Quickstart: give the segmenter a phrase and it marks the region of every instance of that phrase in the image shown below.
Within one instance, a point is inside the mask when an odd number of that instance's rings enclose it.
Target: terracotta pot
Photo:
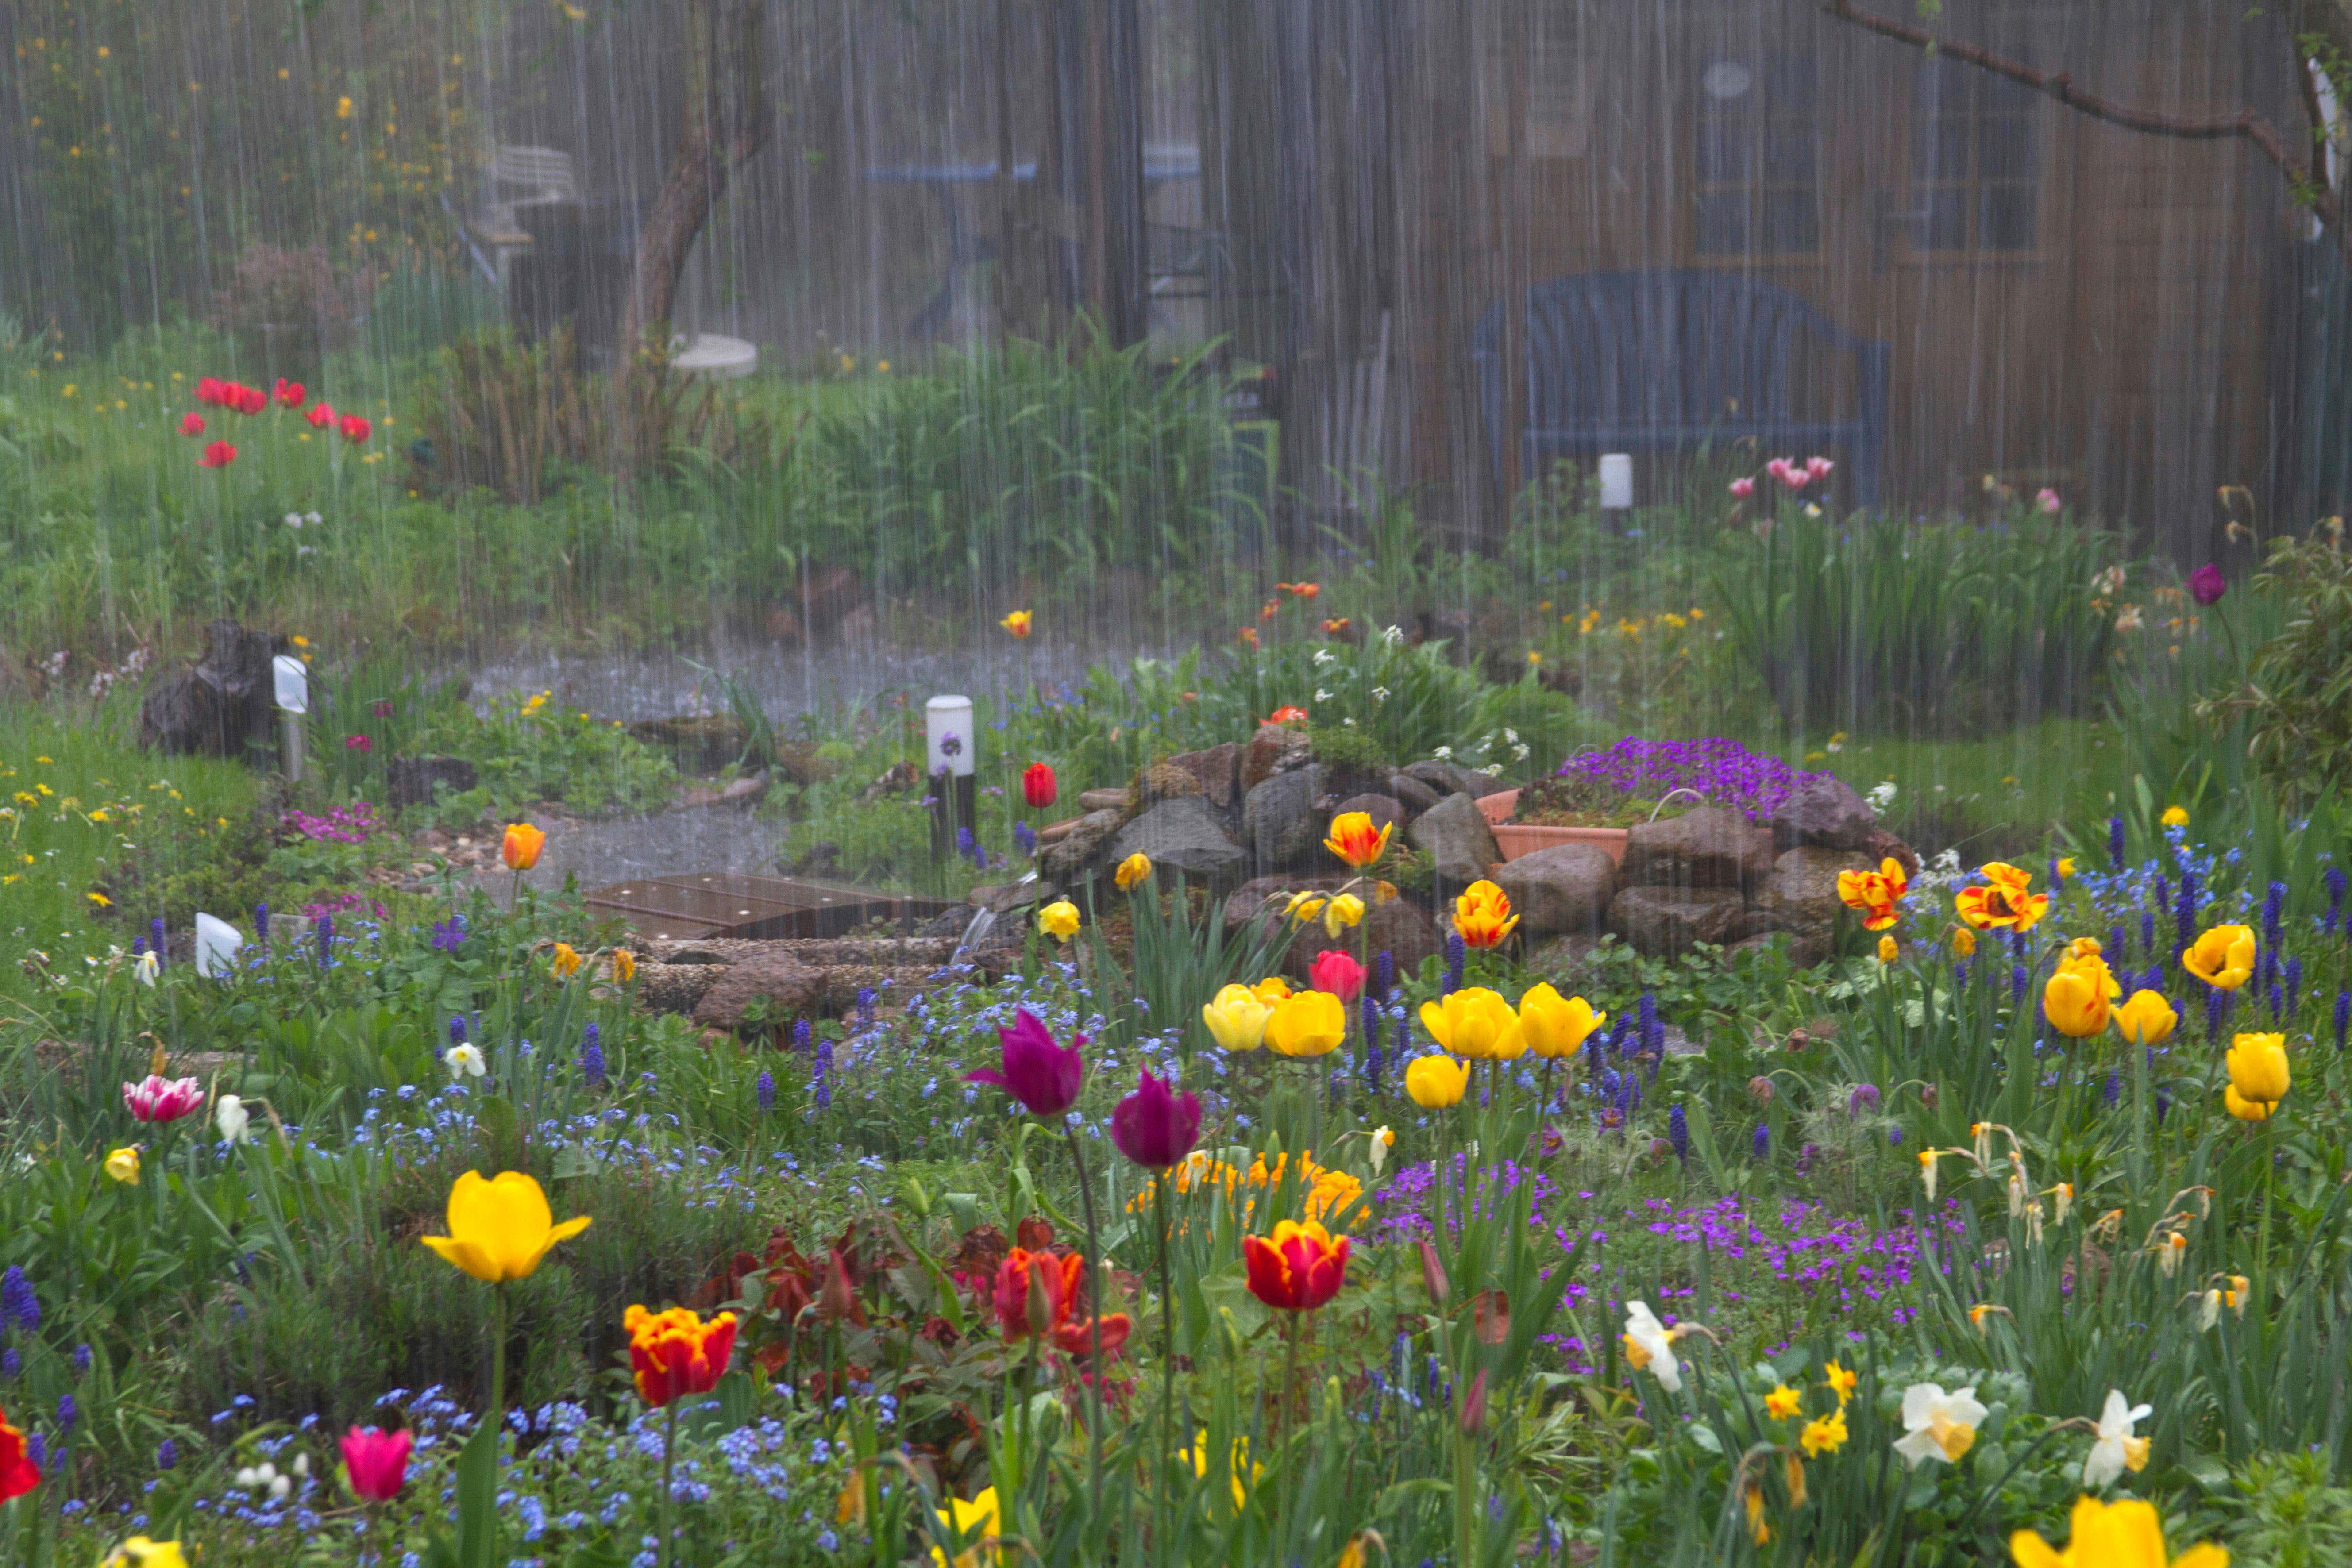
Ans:
[[[1476,803],[1488,822],[1502,858],[1507,863],[1536,851],[1565,844],[1591,844],[1606,850],[1614,863],[1622,865],[1630,830],[1622,828],[1567,826],[1514,824],[1509,820],[1519,793],[1515,789],[1481,798]]]

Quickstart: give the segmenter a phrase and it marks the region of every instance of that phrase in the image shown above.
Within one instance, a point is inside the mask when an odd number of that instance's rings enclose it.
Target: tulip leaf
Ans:
[[[563,1180],[594,1175],[604,1169],[604,1163],[593,1150],[580,1144],[565,1144],[555,1151],[551,1165],[551,1179]]]
[[[498,1457],[500,1422],[488,1420],[478,1426],[461,1452],[456,1470],[458,1536],[457,1557],[459,1568],[496,1568],[498,1561]]]

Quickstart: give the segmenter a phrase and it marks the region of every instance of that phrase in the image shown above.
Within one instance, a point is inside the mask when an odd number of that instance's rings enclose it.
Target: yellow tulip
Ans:
[[[1465,1093],[1468,1076],[1466,1066],[1445,1055],[1431,1055],[1414,1058],[1407,1067],[1404,1079],[1406,1091],[1414,1103],[1427,1109],[1447,1108],[1459,1102]]]
[[[2178,1015],[2160,993],[2143,988],[2134,993],[2129,999],[2114,1010],[2115,1021],[2125,1040],[2129,1043],[2148,1046],[2161,1045],[2170,1037],[2178,1025]]]
[[[1277,974],[1265,977],[1254,989],[1256,995],[1269,1005],[1288,998],[1292,994],[1292,989],[1285,978]]]
[[[1394,829],[1392,822],[1375,828],[1369,813],[1350,812],[1334,817],[1329,826],[1329,835],[1325,841],[1327,848],[1350,867],[1360,869],[1379,861],[1388,845]]]
[[[1876,949],[1878,960],[1882,965],[1891,965],[1898,959],[1900,952],[1899,942],[1890,935],[1881,935]]]
[[[2104,986],[2105,966],[2096,960],[2087,960],[2081,967],[2059,969],[2046,983],[2042,1008],[2051,1024],[2062,1033],[2077,1039],[2102,1034],[2109,1026],[2110,1008]]]
[[[1114,872],[1115,884],[1120,891],[1129,891],[1152,876],[1152,864],[1148,856],[1138,850],[1122,861]]]
[[[2063,1552],[2052,1547],[2035,1531],[2022,1528],[2011,1533],[2010,1548],[2016,1568],[2227,1568],[2231,1557],[2227,1550],[2210,1543],[2195,1544],[2177,1557],[2168,1555],[2161,1517],[2153,1504],[2129,1498],[2110,1504],[2083,1494],[2074,1505],[2068,1545]]]
[[[982,1560],[1002,1561],[1007,1554],[1004,1548],[992,1544],[1003,1531],[997,1496],[992,1487],[984,1489],[970,1501],[950,1496],[948,1510],[936,1511],[935,1515],[942,1531],[959,1539],[977,1533],[972,1545],[958,1552],[952,1568],[978,1568]],[[934,1545],[930,1552],[936,1568],[949,1568],[949,1561],[943,1550]]]
[[[2189,816],[2184,807],[2175,805],[2168,807],[2162,814],[2160,819],[2163,826],[2187,826],[2189,821]]]
[[[2121,985],[2102,956],[2102,946],[2095,939],[2081,938],[2074,941],[2059,957],[2057,970],[2079,972],[2098,980],[2102,993],[2111,1005],[2122,995]]]
[[[106,1157],[103,1166],[106,1173],[114,1180],[124,1184],[139,1184],[142,1169],[140,1150],[135,1146],[125,1146],[114,1150]]]
[[[1355,895],[1343,893],[1332,898],[1324,905],[1322,917],[1325,929],[1332,938],[1337,939],[1342,930],[1359,924],[1363,918],[1365,907],[1361,900]]]
[[[104,1559],[100,1568],[188,1568],[188,1563],[178,1541],[156,1542],[142,1535],[131,1537],[122,1542]]]
[[[533,869],[541,857],[547,837],[543,831],[528,823],[509,824],[505,830],[501,845],[501,858],[509,868],[519,873]]]
[[[2205,930],[2181,956],[2182,966],[2210,985],[2223,990],[2236,990],[2251,977],[2256,960],[2256,941],[2251,929],[2242,925],[2221,925]]]
[[[1347,1008],[1337,995],[1321,991],[1307,991],[1294,994],[1275,1006],[1265,1030],[1265,1043],[1271,1050],[1284,1057],[1303,1058],[1326,1056],[1341,1045],[1347,1027]]]
[[[1518,1009],[1518,1021],[1528,1046],[1538,1057],[1559,1058],[1573,1055],[1592,1033],[1607,1023],[1608,1014],[1593,1010],[1582,996],[1562,999],[1553,986],[1545,982],[1524,993]]]
[[[548,1201],[536,1180],[524,1173],[504,1172],[490,1181],[469,1170],[457,1178],[448,1197],[446,1215],[449,1237],[423,1237],[423,1243],[456,1267],[486,1282],[498,1283],[528,1278],[552,1247],[585,1230],[592,1221],[584,1215],[553,1225]]]
[[[1080,928],[1080,914],[1075,905],[1065,900],[1049,904],[1039,911],[1039,928],[1042,932],[1066,943],[1075,936]]]
[[[1229,984],[1218,992],[1213,1002],[1202,1007],[1202,1021],[1220,1047],[1234,1052],[1248,1052],[1262,1046],[1274,1008],[1272,1002],[1247,986]]]
[[[1016,640],[1027,639],[1033,629],[1033,616],[1030,611],[1016,610],[1003,617],[998,624],[1007,633]]]
[[[2248,1100],[2232,1085],[2225,1085],[2223,1097],[2225,1109],[2231,1116],[2242,1121],[2257,1121],[2268,1119],[2276,1107],[2275,1102]]]
[[[2232,1086],[2244,1100],[2274,1103],[2284,1099],[2291,1084],[2291,1072],[2283,1033],[2236,1035],[2225,1059]]]
[[[1458,1057],[1481,1059],[1511,1059],[1521,1056],[1528,1045],[1517,1016],[1504,997],[1486,987],[1468,987],[1450,993],[1440,1001],[1425,1002],[1419,1012],[1423,1026],[1441,1047]]]
[[[1976,951],[1977,940],[1974,931],[1964,926],[1955,928],[1950,938],[1950,950],[1957,958],[1966,959],[1971,957]]]

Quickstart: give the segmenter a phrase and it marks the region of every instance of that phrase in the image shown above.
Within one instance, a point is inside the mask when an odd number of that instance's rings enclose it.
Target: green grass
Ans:
[[[97,704],[64,710],[0,703],[0,782],[7,792],[6,870],[0,873],[0,931],[12,938],[12,959],[27,947],[54,950],[59,961],[143,933],[159,880],[213,862],[225,841],[241,834],[267,792],[262,778],[238,764],[212,759],[163,757],[135,745],[135,694],[118,693]],[[22,998],[31,982],[14,962],[0,969],[0,994]]]

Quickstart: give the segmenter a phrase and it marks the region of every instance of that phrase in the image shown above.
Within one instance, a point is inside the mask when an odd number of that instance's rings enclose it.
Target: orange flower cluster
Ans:
[[[1877,871],[1840,871],[1837,880],[1837,893],[1843,905],[1863,913],[1864,930],[1885,931],[1895,924],[1900,916],[1896,905],[1907,894],[1907,879],[1899,861],[1887,857]]]
[[[1955,897],[1956,911],[1964,923],[1979,929],[2008,930],[2021,933],[2037,924],[2049,909],[2049,896],[2030,892],[2031,873],[2011,864],[1997,861],[1985,864],[1979,870],[1988,879],[1987,886],[1963,889]]]
[[[1256,1155],[1246,1172],[1201,1151],[1171,1167],[1172,1193],[1181,1195],[1213,1190],[1219,1192],[1229,1202],[1238,1202],[1240,1217],[1244,1226],[1253,1221],[1258,1192],[1279,1184],[1289,1166],[1287,1154],[1276,1154],[1270,1164],[1264,1154]],[[1347,1172],[1318,1164],[1309,1152],[1301,1152],[1293,1181],[1304,1189],[1303,1217],[1313,1222],[1348,1212],[1362,1196],[1361,1184]],[[1129,1205],[1129,1212],[1149,1212],[1154,1200],[1154,1177]]]
[[[1104,1355],[1118,1354],[1132,1330],[1128,1314],[1117,1313],[1096,1318],[1079,1316],[1087,1262],[1076,1252],[1061,1256],[1015,1247],[997,1268],[991,1302],[1003,1337],[1009,1341],[1027,1340],[1041,1331],[1066,1353],[1074,1356],[1091,1355],[1097,1333]]]

